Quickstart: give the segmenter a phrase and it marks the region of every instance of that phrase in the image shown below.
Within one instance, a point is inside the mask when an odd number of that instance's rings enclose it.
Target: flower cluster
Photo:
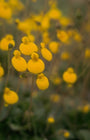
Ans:
[[[78,136],[75,130],[81,130],[82,126],[85,126],[85,132],[89,127],[88,120],[90,113],[89,94],[90,88],[89,84],[90,78],[90,71],[89,73],[90,66],[89,62],[90,58],[90,48],[89,46],[90,42],[89,37],[90,31],[89,6],[89,2],[84,2],[87,6],[86,8],[84,4],[79,8],[77,6],[78,1],[70,0],[65,2],[61,0],[0,0],[0,100],[0,119],[0,123],[3,119],[3,121],[8,127],[11,132],[14,130],[18,131],[17,139],[45,139],[54,140],[61,139],[77,139],[81,138],[78,131]],[[15,133],[13,135],[9,135],[8,139],[12,139]],[[12,106],[6,108],[3,106],[7,106],[10,105]],[[68,3],[72,3],[70,8]],[[1,129],[6,128],[1,125]],[[15,103],[14,109],[11,109]],[[5,130],[7,136],[8,131]],[[15,113],[17,116],[14,117]],[[84,6],[84,8],[80,8]]]
[[[12,64],[15,69],[19,72],[25,72],[27,70],[31,73],[37,75],[35,74],[39,75],[37,77],[36,83],[37,87],[41,90],[44,90],[48,88],[49,86],[49,81],[47,77],[42,73],[45,69],[45,65],[42,59],[39,58],[38,49],[37,45],[29,39],[31,38],[26,36],[25,36],[22,38],[22,42],[19,47],[19,50],[14,50],[14,57],[13,55],[11,62],[12,60]],[[51,61],[53,56],[52,57],[52,53],[45,47],[45,43],[42,42],[41,44],[41,48],[40,50],[42,57],[48,61]],[[21,54],[31,57],[28,61],[28,63],[21,55]]]

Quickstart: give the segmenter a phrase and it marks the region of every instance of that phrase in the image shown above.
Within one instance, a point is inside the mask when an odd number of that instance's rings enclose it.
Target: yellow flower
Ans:
[[[20,51],[16,50],[14,52],[14,56],[11,61],[12,61],[12,64],[15,69],[20,72],[22,72],[26,71],[27,67],[27,64],[24,58],[20,56],[22,55],[21,54]]]
[[[68,43],[69,39],[69,34],[68,36],[67,32],[63,31],[57,31],[57,35],[58,39],[64,43]]]
[[[19,98],[16,92],[9,89],[10,88],[5,88],[4,94],[3,97],[4,101],[8,104],[16,104],[14,103],[18,102]]]
[[[90,106],[89,105],[85,105],[82,110],[84,113],[88,113],[90,109]]]
[[[67,52],[62,52],[61,57],[62,60],[68,60],[70,58],[70,54]]]
[[[15,41],[13,40],[13,36],[9,34],[7,35],[1,40],[0,47],[1,50],[8,51],[9,47],[9,43],[10,44],[14,47],[15,45]]]
[[[52,53],[57,53],[58,51],[59,44],[57,42],[53,41],[49,43],[49,49],[50,49]]]
[[[49,33],[48,32],[44,32],[42,35],[43,41],[45,44],[48,44],[50,40]]]
[[[18,19],[16,19],[15,22],[16,24],[18,29],[23,32],[27,34],[31,33],[30,32],[30,25],[28,21],[21,21]]]
[[[73,68],[68,68],[67,71],[66,70],[63,74],[63,79],[66,83],[73,84],[76,82],[77,78],[76,72],[75,74]]]
[[[70,134],[67,130],[65,133],[64,131],[64,137],[67,138],[71,135]]]
[[[52,19],[56,20],[60,18],[62,13],[61,12],[60,10],[55,7],[54,7],[50,9],[48,13],[49,18]]]
[[[56,103],[60,101],[60,96],[57,94],[52,94],[50,97],[51,101],[52,101]]]
[[[76,30],[74,33],[74,39],[79,42],[83,41],[82,40],[82,37]]]
[[[0,79],[4,74],[4,70],[2,66],[1,65],[0,63]]]
[[[48,29],[50,26],[50,21],[48,15],[46,15],[42,18],[41,25],[42,29]]]
[[[59,77],[55,77],[55,79],[53,79],[53,83],[56,85],[59,85],[61,82],[61,78]]]
[[[55,121],[56,120],[52,117],[49,117],[48,119],[48,123],[54,123]]]
[[[23,20],[25,21],[21,21],[18,19],[17,18],[15,22],[16,24],[18,29],[23,32],[27,34],[28,35],[29,35],[31,31],[36,30],[37,30],[37,25],[33,19],[28,18],[28,19]]]
[[[34,35],[30,34],[29,36],[28,34],[29,41],[34,42],[35,40],[35,39]]]
[[[38,24],[39,27],[41,23],[44,16],[43,12],[42,12],[39,14],[32,15],[33,20]]]
[[[31,58],[33,58],[29,60],[28,63],[28,68],[29,72],[36,74],[43,72],[45,68],[45,66],[44,62],[40,59],[39,60],[39,55],[36,53],[32,53]]]
[[[37,79],[36,82],[37,87],[41,90],[44,90],[48,88],[49,86],[49,81],[47,77],[42,73],[40,74],[39,74]]]
[[[88,47],[85,51],[85,58],[90,58],[90,49]]]
[[[9,7],[7,2],[0,2],[0,18],[2,18],[7,19],[7,20],[11,18],[12,14],[12,12],[10,8],[11,7]]]
[[[61,25],[63,26],[67,26],[72,23],[71,19],[70,19],[66,17],[61,17],[60,20],[59,20]]]
[[[21,11],[24,7],[23,3],[19,0],[12,0],[14,1],[10,0],[8,2],[10,7],[14,13],[18,13],[18,11]]]
[[[76,32],[72,29],[69,29],[67,32],[69,37],[73,38],[72,37],[74,36],[74,32]]]
[[[25,36],[25,37],[22,38],[22,42],[24,42],[20,44],[19,48],[22,54],[26,55],[30,55],[34,52],[37,52],[38,50],[37,45],[36,47],[35,43],[31,42],[29,42],[29,38]]]
[[[87,23],[86,22],[84,27],[87,32],[90,32],[90,19]]]
[[[41,44],[42,49],[41,47],[41,53],[44,58],[48,61],[51,61],[52,59],[52,55],[50,51],[46,48],[45,49],[45,45],[46,44],[42,43]]]

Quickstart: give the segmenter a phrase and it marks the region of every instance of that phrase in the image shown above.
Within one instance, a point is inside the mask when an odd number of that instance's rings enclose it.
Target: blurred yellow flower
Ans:
[[[56,7],[52,7],[48,12],[49,13],[47,13],[50,19],[52,19],[56,20],[60,18],[62,14],[60,10]]]
[[[49,81],[47,77],[42,73],[38,75],[36,82],[37,87],[41,90],[46,90],[49,86]]]
[[[74,35],[73,37],[75,38],[73,39],[79,42],[83,41],[82,40],[82,36],[76,31],[75,30]]]
[[[50,96],[50,100],[56,103],[60,101],[60,96],[57,94],[53,94]]]
[[[31,34],[29,36],[28,34],[29,41],[34,42],[35,40],[35,36]]]
[[[75,73],[73,68],[68,68],[63,74],[63,79],[66,83],[73,84],[76,82],[77,78],[77,77],[76,73]]]
[[[49,49],[50,49],[52,53],[57,53],[58,52],[59,44],[58,42],[53,41],[49,43]]]
[[[85,58],[90,58],[90,49],[88,47],[85,51]]]
[[[44,58],[48,61],[51,61],[52,59],[52,53],[45,47],[45,43],[42,42],[41,45],[41,53],[43,57]]]
[[[20,51],[16,50],[14,52],[14,57],[13,55],[11,62],[12,60],[12,64],[15,69],[20,72],[22,72],[26,71],[27,67],[27,64],[24,58],[20,56],[22,55],[21,54]]]
[[[59,21],[62,26],[68,26],[68,25],[72,24],[72,22],[70,18],[66,17],[61,17]]]
[[[69,37],[73,37],[74,35],[74,30],[73,29],[69,29],[67,32],[69,36]]]
[[[2,39],[0,43],[0,49],[6,51],[8,51],[9,47],[9,43],[10,44],[14,47],[15,45],[15,41],[13,40],[13,36],[10,34],[7,35],[3,38]]]
[[[45,68],[45,66],[44,62],[40,59],[39,60],[39,55],[36,53],[32,53],[31,58],[28,62],[28,68],[29,72],[36,74],[43,72]]]
[[[66,60],[70,59],[70,55],[69,52],[62,52],[61,54],[61,58],[62,60]]]
[[[46,30],[44,33],[43,31],[42,38],[43,42],[46,44],[48,44],[50,40],[49,34]]]
[[[48,29],[50,26],[50,20],[48,16],[49,15],[45,15],[42,19],[41,24],[42,29]]]
[[[48,123],[54,123],[55,121],[56,120],[52,117],[49,117],[48,119]]]
[[[27,34],[28,35],[32,32],[30,31],[37,30],[37,25],[33,19],[29,18],[27,19],[26,19],[22,21],[21,21],[18,19],[15,20],[15,24],[16,23],[18,29],[23,32]]]
[[[88,113],[90,110],[90,106],[89,105],[85,105],[82,109],[82,110],[84,113]]]
[[[19,0],[8,0],[8,3],[10,7],[14,13],[17,13],[17,11],[20,11],[24,9],[24,7],[23,3]]]
[[[35,43],[29,41],[30,38],[29,38],[25,36],[22,38],[22,42],[19,47],[19,48],[22,54],[26,55],[30,55],[34,52],[37,52],[38,50],[38,48]]]
[[[65,133],[64,131],[64,137],[67,138],[71,135],[70,134],[67,130]]]
[[[16,92],[12,90],[10,90],[10,89],[6,87],[4,93],[3,98],[6,104],[14,104],[18,102],[19,98]]]
[[[64,43],[68,43],[69,39],[69,37],[68,33],[62,30],[63,31],[59,30],[57,32],[57,37],[60,41]]]
[[[12,12],[8,4],[8,2],[1,1],[0,4],[0,18],[3,18],[8,20],[9,19],[12,17]]]
[[[4,70],[2,66],[1,65],[0,63],[0,79],[4,74]]]
[[[90,32],[90,19],[87,23],[86,22],[84,27],[87,32]]]
[[[56,85],[59,85],[61,83],[62,79],[60,77],[56,77],[53,79],[53,83]]]

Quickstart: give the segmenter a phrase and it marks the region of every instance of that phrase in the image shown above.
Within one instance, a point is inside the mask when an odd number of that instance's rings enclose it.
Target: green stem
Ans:
[[[32,95],[34,88],[34,75],[32,73],[32,81],[31,86],[30,99],[30,104],[29,108],[30,118],[30,123],[32,123],[32,125],[34,132],[35,136],[37,136],[37,130],[35,122],[32,117],[32,108],[33,106]]]
[[[8,50],[8,72],[6,81],[5,86],[6,87],[8,83],[9,76],[10,72],[10,50]],[[0,114],[3,108],[4,104],[3,96],[2,99],[0,109]]]
[[[32,96],[34,85],[34,75],[32,75],[32,79],[31,88],[30,98],[30,102],[29,111],[32,112],[32,107],[33,103],[32,100]],[[30,114],[31,114],[31,113],[30,112]]]
[[[7,86],[9,78],[10,70],[10,50],[8,50],[8,70],[6,82],[5,87]]]

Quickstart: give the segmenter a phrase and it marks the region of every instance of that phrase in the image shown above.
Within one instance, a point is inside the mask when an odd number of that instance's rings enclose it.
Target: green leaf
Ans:
[[[24,128],[16,124],[10,123],[9,126],[13,131],[18,131],[23,129]]]

